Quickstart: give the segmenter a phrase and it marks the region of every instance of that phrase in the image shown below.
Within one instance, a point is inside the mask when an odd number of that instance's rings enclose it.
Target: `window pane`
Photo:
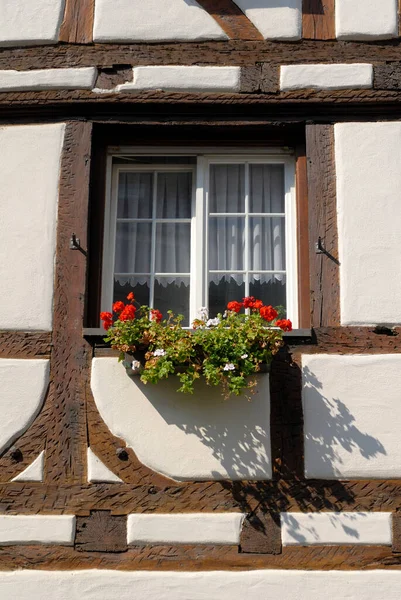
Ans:
[[[285,212],[284,171],[284,165],[250,164],[250,195],[249,208],[250,212],[265,213],[281,213]]]
[[[121,223],[117,223],[116,238],[115,273],[150,273],[151,243],[151,223]]]
[[[250,270],[285,270],[285,221],[284,217],[253,217],[249,219],[249,234]]]
[[[175,173],[158,173],[157,178],[157,218],[191,218],[192,187],[192,173]]]
[[[154,173],[123,172],[119,174],[118,197],[118,201],[117,218],[152,218],[153,174]]]
[[[189,273],[190,269],[190,235],[191,227],[190,223],[167,223],[163,224],[157,224],[156,229],[156,273]]]
[[[226,309],[228,302],[236,300],[237,301],[242,301],[242,299],[245,295],[245,289],[244,276],[235,274],[211,274],[209,278],[209,315],[212,319],[219,313],[224,313]]]
[[[229,165],[210,165],[209,202],[209,212],[220,212],[224,213],[241,212],[245,212],[245,166],[240,164],[233,164]]]
[[[134,293],[136,302],[142,305],[149,305],[150,277],[119,276],[114,277],[114,289],[113,302],[120,300],[127,303],[127,296],[130,292]]]
[[[180,314],[184,315],[183,326],[189,326],[189,309],[190,277],[177,277],[173,278],[157,276],[154,289],[154,298],[153,307],[160,310],[163,314],[163,318],[167,318],[167,311],[172,310],[176,315]]]
[[[244,269],[245,230],[245,218],[237,217],[211,217],[209,220],[209,270],[218,270],[227,271]]]
[[[261,274],[259,275],[252,275],[250,282],[250,295],[263,301],[265,305],[271,305],[274,307],[283,307],[284,311],[286,306],[286,276],[283,274]],[[285,316],[284,314],[280,316]]]

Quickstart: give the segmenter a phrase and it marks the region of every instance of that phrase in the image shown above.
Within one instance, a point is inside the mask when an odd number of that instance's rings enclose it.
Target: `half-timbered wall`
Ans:
[[[340,599],[398,599],[401,580],[401,460],[399,438],[401,419],[401,263],[399,256],[401,233],[401,48],[398,0],[29,0],[0,0],[0,597],[4,599],[131,599],[259,598],[316,599],[328,592]],[[270,373],[260,375],[255,398],[223,400],[200,386],[194,398],[178,398],[171,383],[149,389],[127,374],[98,330],[108,147],[124,145],[282,147],[293,156],[296,167],[299,324],[271,365]]]

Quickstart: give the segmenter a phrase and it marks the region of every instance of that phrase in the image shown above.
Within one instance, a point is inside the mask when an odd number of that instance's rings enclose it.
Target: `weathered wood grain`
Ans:
[[[334,131],[332,126],[315,124],[306,126],[306,148],[308,167],[309,227],[310,265],[311,313],[311,324],[315,327],[340,325],[339,280],[338,245],[335,166],[334,153]],[[320,238],[327,254],[317,254],[315,245]]]
[[[64,42],[68,42],[74,44],[87,44],[93,42],[93,30],[94,14],[95,0],[66,0],[64,18],[60,30],[59,41]]]
[[[52,346],[51,337],[51,332],[35,332],[13,331],[0,331],[0,358],[19,358],[23,359],[34,358],[49,358]]]
[[[391,64],[377,65],[374,66],[374,88],[381,90],[401,90],[401,63],[389,63]]]
[[[89,373],[90,346],[82,336],[82,331],[86,278],[86,258],[90,157],[92,124],[83,122],[69,122],[66,127],[60,174],[60,184],[57,233],[53,333],[53,348],[51,360],[51,381],[49,393],[51,412],[47,425],[45,476],[46,482],[77,483],[86,481],[86,459],[87,437],[85,407],[85,393],[87,380]],[[80,240],[82,250],[70,250],[70,237],[74,232]]]
[[[245,518],[241,533],[240,542],[240,549],[242,553],[263,554],[269,554],[274,555],[281,554],[282,550],[281,541],[281,533],[280,514],[273,515],[264,511],[258,510]]]
[[[128,549],[127,542],[127,518],[124,516],[112,516],[108,511],[94,511],[87,517],[78,516],[76,520],[76,525],[75,548],[81,552],[124,552]]]
[[[147,546],[131,548],[126,553],[94,552],[77,551],[72,548],[58,546],[18,546],[0,547],[0,570],[28,569],[41,570],[65,570],[96,569],[164,571],[193,571],[273,569],[288,570],[299,569],[324,571],[329,570],[346,570],[401,569],[401,555],[393,554],[390,547],[374,546],[304,547],[285,547],[280,555],[238,553],[238,546],[183,545],[177,546]]]
[[[232,0],[198,0],[198,2],[216,21],[227,35],[230,39],[251,40],[263,40],[263,36],[259,31],[240,9]]]
[[[305,39],[320,40],[334,40],[336,36],[335,27],[335,0],[303,0],[303,31],[302,36]]]
[[[397,512],[392,514],[392,551],[396,553],[401,553],[401,512]]]
[[[296,192],[297,214],[297,233],[298,299],[298,306],[299,328],[309,328],[311,323],[310,310],[310,279],[309,256],[309,229],[308,208],[309,204],[308,195],[307,168],[306,150],[304,145],[296,147]]]

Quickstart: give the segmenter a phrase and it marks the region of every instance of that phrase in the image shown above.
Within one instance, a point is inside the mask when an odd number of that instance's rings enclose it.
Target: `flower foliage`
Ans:
[[[282,332],[292,330],[291,320],[278,318],[279,312],[271,306],[264,306],[262,302],[252,297],[244,298],[242,302],[234,301],[228,303],[226,312],[210,320],[206,308],[200,309],[200,317],[193,322],[193,330],[182,328],[183,315],[175,316],[170,310],[165,320],[160,311],[144,306],[137,306],[132,291],[128,296],[129,303],[115,302],[113,306],[114,318],[112,313],[100,313],[107,333],[106,341],[111,343],[112,348],[120,350],[120,360],[124,359],[125,354],[142,352],[144,359],[141,380],[145,383],[156,383],[170,376],[176,376],[180,383],[179,392],[193,393],[195,380],[203,377],[208,385],[222,387],[224,397],[250,390],[255,386],[255,379],[251,377],[259,372],[263,363],[269,364],[282,345]]]

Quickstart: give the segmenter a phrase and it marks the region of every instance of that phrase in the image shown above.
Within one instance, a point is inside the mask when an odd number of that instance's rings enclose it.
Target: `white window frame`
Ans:
[[[105,218],[103,252],[101,311],[110,311],[113,299],[113,285],[118,192],[118,177],[120,171],[157,171],[194,172],[193,183],[191,228],[190,289],[190,323],[196,318],[200,307],[208,305],[207,241],[209,212],[208,208],[209,198],[209,167],[213,164],[283,164],[285,175],[284,183],[285,189],[286,289],[287,315],[292,321],[294,329],[298,327],[298,286],[297,263],[297,222],[295,188],[295,160],[288,149],[259,148],[239,151],[239,148],[213,148],[183,147],[177,148],[126,147],[122,148],[109,148],[107,161]],[[157,157],[190,155],[196,157],[196,164],[169,165],[157,164],[113,164],[113,157],[139,155]],[[245,189],[246,197],[245,214],[239,214],[247,219],[247,210],[249,186],[248,166],[246,166]],[[246,250],[246,261],[250,260]]]

